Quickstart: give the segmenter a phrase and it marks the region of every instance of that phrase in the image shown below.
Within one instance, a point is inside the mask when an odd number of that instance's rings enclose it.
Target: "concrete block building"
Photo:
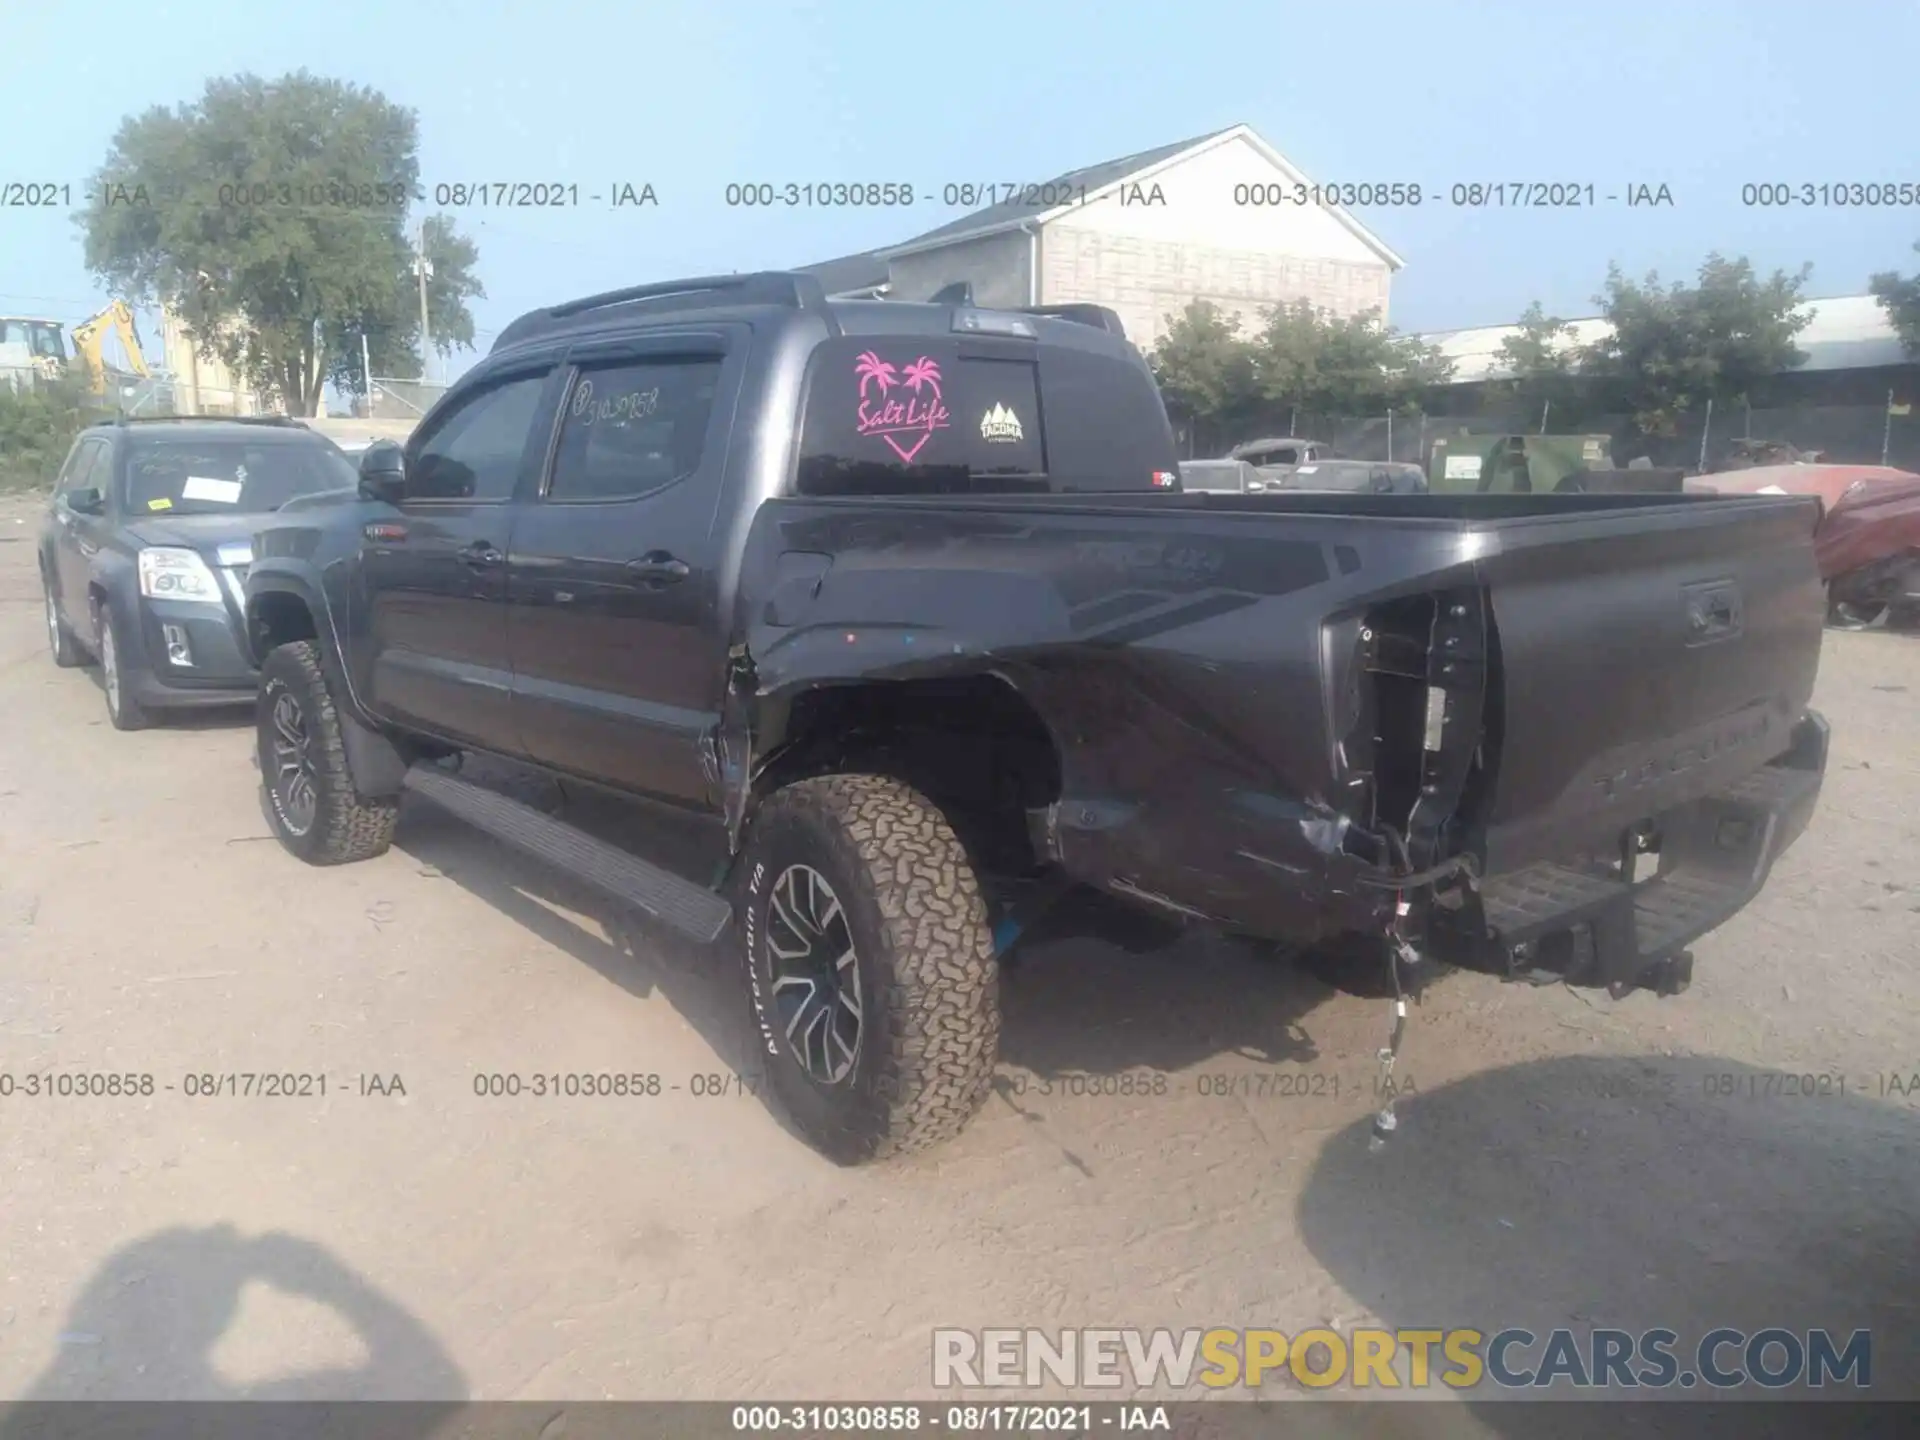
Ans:
[[[1109,306],[1120,315],[1130,339],[1146,351],[1193,299],[1203,299],[1240,316],[1250,332],[1269,306],[1303,299],[1344,318],[1371,310],[1388,317],[1391,279],[1404,261],[1341,207],[1297,202],[1297,188],[1314,182],[1245,124],[1069,172],[1031,194],[1007,198],[896,244],[802,268],[818,274],[831,295],[924,300],[955,281],[969,281],[979,304],[1009,306],[1079,302]]]

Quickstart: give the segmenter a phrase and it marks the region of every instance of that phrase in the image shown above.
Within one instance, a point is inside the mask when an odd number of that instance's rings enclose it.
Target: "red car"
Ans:
[[[1863,628],[1888,612],[1890,624],[1908,626],[1920,621],[1920,474],[1877,465],[1797,464],[1740,469],[1690,479],[1687,486],[1732,494],[1778,493],[1818,496],[1824,509],[1815,537],[1817,561],[1828,588],[1830,623],[1849,628]]]

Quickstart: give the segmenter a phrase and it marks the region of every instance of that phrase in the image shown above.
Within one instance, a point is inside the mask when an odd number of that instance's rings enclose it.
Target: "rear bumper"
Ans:
[[[1659,857],[1656,874],[1632,884],[1611,867],[1545,863],[1487,878],[1458,907],[1434,906],[1428,928],[1430,949],[1442,961],[1517,978],[1550,979],[1586,986],[1668,988],[1674,981],[1686,947],[1745,907],[1761,891],[1777,858],[1802,835],[1815,808],[1826,768],[1830,727],[1811,710],[1796,725],[1789,750],[1729,788],[1654,817]]]

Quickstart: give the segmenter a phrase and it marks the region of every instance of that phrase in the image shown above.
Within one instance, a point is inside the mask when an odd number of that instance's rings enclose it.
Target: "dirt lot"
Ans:
[[[361,867],[308,870],[265,837],[244,715],[116,735],[90,671],[56,671],[46,656],[32,554],[37,510],[0,501],[0,1071],[153,1075],[151,1096],[0,1099],[0,1397],[929,1398],[933,1326],[1513,1326],[1873,1328],[1876,1394],[1919,1394],[1920,1098],[1886,1085],[1920,1072],[1920,640],[1874,633],[1829,636],[1818,698],[1834,722],[1836,755],[1819,815],[1758,904],[1700,945],[1692,993],[1622,1002],[1453,975],[1415,1013],[1402,1067],[1418,1091],[1384,1154],[1365,1147],[1385,1004],[1333,991],[1298,969],[1198,936],[1145,956],[1085,938],[1034,947],[1008,977],[1001,1091],[958,1143],[894,1167],[844,1172],[813,1156],[728,1079],[750,1061],[734,959],[665,940],[423,805],[409,806],[395,851]],[[608,1071],[662,1076],[652,1099],[479,1098],[476,1075]],[[190,1097],[188,1077],[249,1072],[326,1075],[324,1098]],[[1843,1077],[1846,1094],[1792,1095],[1763,1079],[1771,1071]]]

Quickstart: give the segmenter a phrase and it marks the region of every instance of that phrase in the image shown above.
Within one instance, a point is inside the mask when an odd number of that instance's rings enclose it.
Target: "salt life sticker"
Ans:
[[[189,476],[184,483],[181,496],[182,500],[201,500],[222,504],[238,504],[244,484],[240,481],[205,477]]]
[[[853,374],[857,384],[856,433],[862,437],[880,437],[904,463],[910,464],[936,431],[950,426],[950,413],[942,399],[942,376],[937,362],[923,354],[900,370],[871,350],[858,356]]]

